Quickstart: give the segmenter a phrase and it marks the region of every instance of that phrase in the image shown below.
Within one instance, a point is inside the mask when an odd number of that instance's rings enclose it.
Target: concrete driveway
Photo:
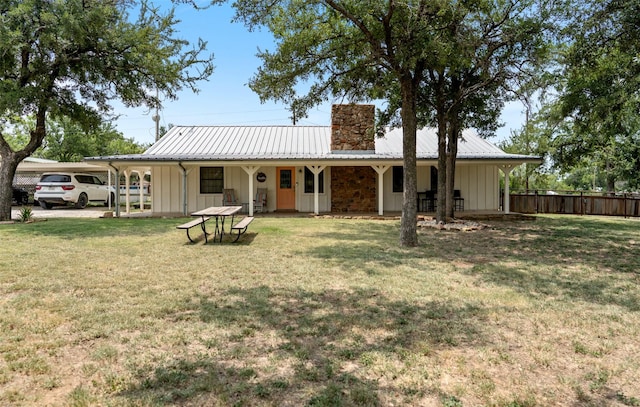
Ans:
[[[38,218],[99,218],[103,216],[105,212],[110,212],[109,208],[100,206],[89,206],[84,209],[76,209],[72,207],[55,207],[48,210],[44,209],[39,206],[32,206],[33,217]],[[21,208],[20,206],[12,206],[12,219],[18,219]]]

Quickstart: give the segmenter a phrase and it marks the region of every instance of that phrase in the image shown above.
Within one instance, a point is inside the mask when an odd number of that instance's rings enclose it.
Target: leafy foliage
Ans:
[[[576,14],[580,17],[571,26],[573,41],[564,54],[563,64],[565,68],[559,87],[560,94],[549,120],[554,123],[553,148],[553,158],[556,165],[566,172],[586,165],[605,174],[607,191],[614,192],[616,180],[626,180],[630,186],[637,187],[640,174],[640,164],[637,153],[640,134],[640,61],[637,54],[640,50],[639,19],[640,3],[635,0],[612,0],[607,2],[587,1]]]
[[[188,42],[178,39],[173,28],[177,21],[172,11],[164,15],[146,1],[42,0],[0,0],[0,124],[0,156],[3,162],[0,171],[0,221],[10,218],[10,186],[18,163],[41,147],[47,133],[46,122],[48,118],[67,118],[82,125],[84,129],[98,126],[103,116],[110,113],[110,102],[116,98],[126,106],[146,105],[152,107],[159,106],[159,101],[152,90],[158,90],[169,99],[176,99],[178,91],[187,88],[197,92],[196,83],[208,77],[213,71],[212,56],[203,56],[206,44],[201,41],[190,49]],[[28,141],[15,150],[5,137],[7,117],[25,117],[31,114],[36,122],[28,129]]]
[[[77,123],[63,117],[57,120],[51,119],[47,121],[47,134],[41,147],[33,153],[33,156],[65,162],[75,162],[80,161],[85,157],[91,156],[142,153],[147,147],[139,144],[132,139],[125,138],[110,122],[101,123],[96,127],[85,129]],[[6,134],[5,138],[14,150],[19,149],[26,145],[29,139],[29,130],[34,127],[35,120],[31,117],[22,117],[12,121],[11,134]]]

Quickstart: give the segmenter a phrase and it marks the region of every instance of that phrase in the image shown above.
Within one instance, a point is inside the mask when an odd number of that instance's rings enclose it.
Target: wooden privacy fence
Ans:
[[[575,214],[588,215],[622,216],[627,217],[640,217],[640,196],[636,194],[629,194],[610,196],[587,195],[583,193],[578,194],[538,194],[537,192],[533,194],[510,194],[510,210],[514,212],[523,213]]]

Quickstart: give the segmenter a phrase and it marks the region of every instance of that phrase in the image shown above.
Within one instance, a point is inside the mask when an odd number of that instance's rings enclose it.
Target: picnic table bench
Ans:
[[[232,242],[237,242],[241,235],[245,233],[249,225],[254,219],[254,217],[250,217],[248,216],[246,217],[245,217],[240,221],[231,227],[231,232],[232,234],[234,230],[238,232],[237,233],[235,240]]]
[[[194,219],[186,223],[176,226],[177,229],[182,229],[186,230],[187,236],[190,242],[195,242],[190,235],[190,229],[198,225],[200,225],[205,237],[205,241],[207,241],[207,234],[206,229],[204,223],[212,217],[203,216],[199,218]]]

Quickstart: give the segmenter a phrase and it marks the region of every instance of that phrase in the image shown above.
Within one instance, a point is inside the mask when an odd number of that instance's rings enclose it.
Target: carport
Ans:
[[[84,162],[62,162],[32,157],[28,157],[18,165],[14,181],[15,184],[24,188],[33,196],[36,185],[42,173],[49,172],[74,172],[100,174],[106,178],[108,185],[114,185],[117,191],[120,191],[120,186],[118,180],[119,174],[117,170],[114,177],[114,169],[106,166],[91,164]],[[124,174],[126,178],[126,212],[129,213],[130,208],[129,177],[133,171],[125,171]],[[139,188],[140,193],[141,211],[144,211],[144,192],[143,187]],[[120,193],[116,194],[116,203],[109,203],[109,208],[116,204],[116,211],[118,208]],[[137,169],[141,180],[144,176],[144,171]]]

